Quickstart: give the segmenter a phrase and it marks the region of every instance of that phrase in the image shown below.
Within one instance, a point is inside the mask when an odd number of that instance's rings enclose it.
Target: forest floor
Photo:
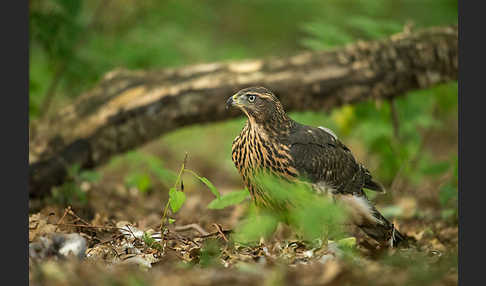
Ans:
[[[458,231],[457,219],[446,216],[438,201],[439,186],[450,174],[428,179],[417,189],[398,178],[394,190],[383,198],[379,195],[373,198],[378,209],[392,217],[396,227],[411,240],[410,247],[395,249],[378,249],[356,229],[349,233],[357,240],[322,241],[317,245],[302,241],[284,225],[279,226],[274,236],[253,246],[244,245],[233,242],[228,231],[235,227],[247,211],[248,202],[217,210],[206,208],[214,197],[200,184],[187,180],[187,200],[179,212],[171,216],[177,220],[166,228],[162,241],[159,232],[163,208],[168,198],[168,186],[153,186],[153,190],[142,194],[139,190],[127,187],[121,179],[127,175],[127,168],[106,166],[97,171],[103,173],[103,178],[95,183],[81,183],[81,189],[88,195],[85,204],[76,201],[60,204],[50,200],[31,202],[29,218],[29,244],[56,233],[78,233],[87,240],[86,258],[62,258],[53,254],[29,259],[29,278],[31,285],[395,285],[457,285],[458,273],[457,267]],[[199,160],[197,154],[188,160],[192,169],[201,171],[216,184],[222,194],[241,188],[239,178],[220,174],[218,168]],[[146,151],[166,159],[169,167],[175,170],[180,162],[179,154],[174,154],[160,142],[143,147]],[[427,144],[440,155],[442,150],[457,150],[456,137],[438,134],[441,140],[432,136]]]

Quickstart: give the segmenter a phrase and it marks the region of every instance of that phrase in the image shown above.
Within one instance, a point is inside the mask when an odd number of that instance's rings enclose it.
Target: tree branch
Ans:
[[[457,26],[430,28],[415,32],[400,33],[381,41],[361,42],[330,51],[301,53],[292,57],[203,64],[173,69],[146,71],[136,71],[118,70],[108,73],[94,89],[78,98],[73,104],[66,107],[49,120],[42,121],[33,132],[30,142],[30,196],[35,197],[47,194],[51,187],[62,183],[66,177],[66,166],[77,163],[83,168],[90,168],[101,165],[114,155],[130,150],[173,130],[192,124],[219,121],[239,116],[237,111],[227,112],[224,107],[226,99],[241,88],[258,85],[264,86],[275,92],[287,110],[326,110],[345,103],[352,103],[372,98],[390,98],[415,89],[420,89],[457,79],[458,63],[458,33]]]

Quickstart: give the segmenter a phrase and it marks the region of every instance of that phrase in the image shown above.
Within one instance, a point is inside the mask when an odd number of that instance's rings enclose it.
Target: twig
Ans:
[[[196,238],[207,238],[212,236],[219,235],[220,235],[222,231],[222,233],[227,235],[228,234],[232,233],[232,230],[231,229],[227,230],[221,230],[221,232],[218,231],[210,233],[206,235],[203,235]]]
[[[115,229],[121,231],[127,231],[135,238],[133,239],[138,239],[132,231],[130,227],[122,228],[118,227],[106,226],[97,226],[89,225],[71,224],[62,223],[60,224],[56,224],[58,227],[59,225],[66,226],[77,227],[86,228],[105,229]],[[125,235],[124,233],[123,235]]]
[[[100,226],[86,225],[76,224],[60,223],[55,225],[64,226],[78,227],[85,228],[93,228],[104,229],[102,228],[109,229],[113,229],[122,230],[126,231],[128,229],[123,228],[108,226]]]
[[[126,229],[125,228],[121,228],[121,229],[126,231],[127,230],[129,231],[132,236],[133,236],[135,240],[139,240],[139,238],[137,238],[131,229],[132,228],[128,225],[125,225]]]
[[[176,188],[178,184],[182,177],[182,173],[184,172],[186,164],[187,164],[187,160],[188,154],[186,151],[183,163],[178,175],[178,176],[174,185],[175,189]]]
[[[110,244],[110,247],[111,249],[115,254],[117,258],[120,258],[120,255],[117,251],[113,246],[113,245]]]
[[[67,214],[71,209],[71,206],[68,206],[65,210],[62,216],[58,221],[56,225],[55,231],[59,230],[58,229],[59,224],[61,223]]]
[[[215,223],[213,223],[213,226],[216,228],[218,232],[227,243],[228,241],[228,240],[225,235],[223,231],[221,226],[219,224]]]
[[[77,221],[81,221],[85,225],[74,224],[70,224],[60,223],[61,219],[56,225],[56,230],[59,225],[60,225],[76,227],[93,228],[97,228],[116,229],[122,231],[127,231],[135,238],[133,239],[138,239],[133,232],[129,226],[127,224],[126,228],[122,228],[109,226],[94,226],[77,215],[73,212],[70,205],[66,211],[66,212],[77,219]]]
[[[199,225],[195,223],[191,223],[193,224],[190,224],[182,226],[176,226],[175,229],[177,231],[183,231],[191,229],[193,229],[197,231],[201,234],[203,235],[207,235],[210,234],[206,231]]]
[[[176,232],[172,232],[169,230],[164,236],[164,238],[167,238],[167,240],[177,240],[185,244],[186,245],[191,245],[191,243],[199,247],[200,247],[200,244],[193,239],[198,237],[191,237],[187,236],[187,237],[180,234]],[[170,236],[171,235],[173,236]]]
[[[118,234],[114,237],[110,239],[103,241],[99,241],[101,242],[94,244],[96,245],[105,244],[113,241],[124,236],[126,234],[120,233],[122,234]]]
[[[78,220],[82,222],[86,225],[90,225],[90,223],[86,221],[77,215],[70,209],[69,208],[68,214],[74,217]]]

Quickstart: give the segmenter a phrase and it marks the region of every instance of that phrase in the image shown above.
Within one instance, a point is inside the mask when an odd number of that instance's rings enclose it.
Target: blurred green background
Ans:
[[[30,121],[34,122],[93,87],[103,74],[117,67],[132,69],[158,69],[205,62],[290,55],[305,50],[324,50],[361,40],[372,40],[402,31],[407,24],[416,29],[429,26],[457,24],[457,0],[354,0],[298,1],[278,0],[244,1],[184,0],[162,1],[119,0],[114,1],[74,0],[30,0],[30,86],[29,107]],[[457,220],[457,81],[425,90],[416,91],[396,99],[394,103],[370,101],[351,106],[344,106],[329,112],[306,112],[292,113],[291,117],[303,123],[326,126],[334,130],[355,154],[359,161],[364,162],[380,181],[401,195],[413,195],[420,199],[420,204],[428,204],[440,210],[444,219]],[[232,139],[239,133],[245,119],[241,118],[226,122],[185,128],[169,134],[141,149],[115,159],[102,173],[119,166],[116,162],[137,162],[136,167],[126,168],[118,173],[125,185],[137,187],[142,193],[159,188],[157,181],[170,180],[169,170],[177,170],[185,153],[189,152],[191,168],[208,178],[217,186],[227,186],[231,189],[241,188],[241,182],[231,161],[230,152]],[[397,216],[404,211],[392,206],[384,211],[386,215]],[[398,130],[393,127],[393,111],[398,119]],[[380,200],[392,200],[389,194]]]

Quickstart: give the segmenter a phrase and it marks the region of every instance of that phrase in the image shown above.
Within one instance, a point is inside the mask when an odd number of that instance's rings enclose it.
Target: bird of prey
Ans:
[[[299,181],[304,178],[311,183],[312,187],[316,192],[329,194],[336,200],[343,202],[350,210],[352,222],[362,229],[366,234],[382,244],[395,247],[406,238],[383,216],[379,212],[367,198],[363,188],[381,192],[385,192],[384,187],[373,179],[369,171],[361,164],[357,162],[351,152],[337,137],[330,129],[322,127],[314,127],[301,124],[293,120],[286,114],[282,105],[275,95],[265,87],[249,87],[241,90],[229,98],[226,103],[227,108],[233,106],[239,108],[248,118],[247,122],[241,132],[235,139],[232,146],[232,159],[242,178],[254,202],[265,207],[271,207],[273,200],[255,182],[254,178],[255,170],[264,170],[284,179],[292,181]]]

